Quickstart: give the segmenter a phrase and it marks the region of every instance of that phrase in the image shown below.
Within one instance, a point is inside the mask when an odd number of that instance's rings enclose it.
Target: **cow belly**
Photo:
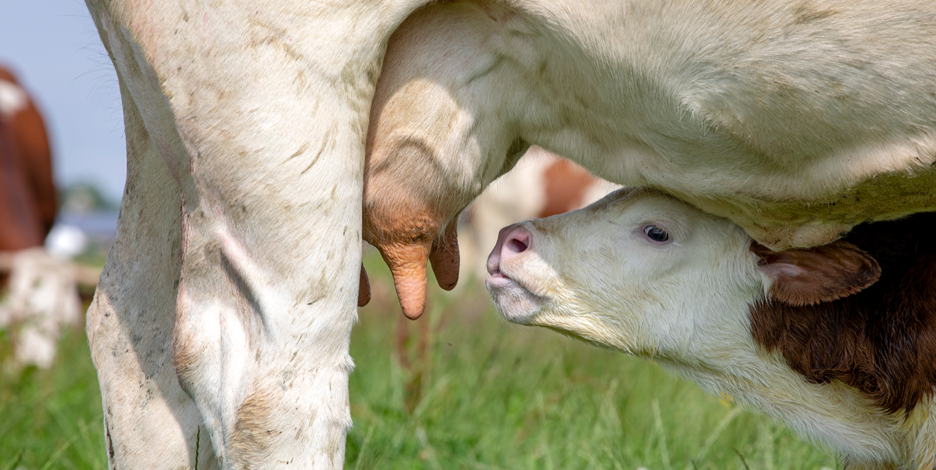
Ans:
[[[803,247],[822,245],[838,238],[860,223],[896,219],[918,212],[928,212],[936,210],[936,193],[932,188],[936,187],[936,169],[929,166],[918,171],[890,172],[874,176],[839,193],[809,201],[796,200],[784,201],[757,201],[746,198],[724,199],[700,198],[690,195],[675,193],[683,199],[708,212],[728,218],[739,224],[754,238],[766,245],[774,248]]]

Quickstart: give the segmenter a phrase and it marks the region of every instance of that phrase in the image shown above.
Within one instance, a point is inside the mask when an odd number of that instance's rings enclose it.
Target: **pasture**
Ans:
[[[428,314],[416,322],[403,321],[388,272],[374,251],[365,260],[372,284],[373,300],[361,310],[350,349],[357,366],[349,381],[354,426],[347,440],[346,469],[593,469],[704,470],[743,469],[812,470],[839,468],[834,458],[819,451],[770,419],[740,410],[729,399],[709,396],[692,384],[671,377],[653,364],[596,348],[549,331],[508,325],[498,317],[481,285],[461,286],[453,293],[443,293],[431,282]],[[0,371],[0,470],[29,469],[106,469],[100,395],[83,331],[72,331],[62,339],[57,365],[51,370]],[[9,354],[8,334],[0,331],[0,361]]]

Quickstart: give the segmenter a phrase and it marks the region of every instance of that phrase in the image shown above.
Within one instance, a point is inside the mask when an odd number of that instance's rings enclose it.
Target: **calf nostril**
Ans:
[[[518,253],[524,252],[529,247],[526,243],[517,238],[513,238],[506,243],[506,248],[513,252]]]
[[[521,227],[515,226],[512,230],[505,234],[504,249],[506,253],[515,254],[522,253],[530,248],[530,233]]]

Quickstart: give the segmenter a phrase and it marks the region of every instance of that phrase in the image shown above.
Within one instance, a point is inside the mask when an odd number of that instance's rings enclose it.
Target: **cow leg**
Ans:
[[[180,268],[181,199],[179,186],[168,170],[145,128],[138,110],[121,79],[128,153],[127,183],[122,201],[117,236],[108,258],[87,317],[87,332],[93,360],[97,369],[102,394],[107,446],[111,468],[217,468],[206,429],[194,403],[179,385],[174,368],[171,345]]]
[[[185,418],[199,417],[222,468],[342,468],[349,420],[348,377],[353,364],[349,354],[350,331],[356,318],[361,254],[362,174],[368,115],[385,43],[391,32],[422,0],[391,1],[382,9],[366,2],[265,2],[262,8],[250,2],[116,2],[87,0],[126,91],[148,133],[145,171],[153,196],[124,217],[153,218],[120,222],[163,244],[148,253],[149,245],[136,242],[121,270],[113,267],[114,285],[132,291],[159,290],[152,302],[162,308],[147,320],[158,339],[138,340],[157,346],[160,359],[170,349],[178,382],[199,411]],[[193,428],[177,417],[180,439],[191,450]],[[161,265],[147,277],[123,275],[152,267]],[[182,398],[175,410],[191,410]],[[174,306],[174,323],[163,314]],[[153,204],[155,214],[138,213]]]
[[[185,128],[187,138],[168,132],[159,119],[148,119],[135,103],[152,102],[135,77],[137,89],[124,86],[128,145],[128,182],[118,235],[89,322],[89,333],[107,407],[106,425],[113,466],[146,467],[175,461],[185,468],[209,458],[225,468],[271,468],[295,464],[298,468],[342,468],[350,419],[347,382],[353,364],[348,351],[359,280],[362,164],[363,125],[360,114],[339,103],[328,103],[331,120],[304,116],[302,101],[284,103],[293,109],[268,109],[255,117],[262,122],[273,116],[290,116],[291,129],[275,142],[289,149],[287,153],[271,142],[253,139],[259,132],[249,122],[206,130]],[[189,171],[178,171],[179,147],[196,156]]]
[[[317,103],[330,114],[329,119],[318,119],[301,100],[277,100],[272,96],[254,114],[214,136],[209,128],[198,129],[186,146],[199,146],[191,167],[198,197],[185,201],[182,217],[183,236],[181,278],[173,347],[179,382],[195,401],[207,425],[219,457],[226,468],[342,468],[346,435],[351,423],[348,400],[348,376],[354,364],[349,354],[350,332],[356,316],[361,248],[362,125],[359,114],[322,96]],[[264,84],[272,91],[256,90],[251,93],[275,93],[279,85],[288,86],[294,77],[267,72]],[[285,121],[270,139],[254,139],[270,119]]]

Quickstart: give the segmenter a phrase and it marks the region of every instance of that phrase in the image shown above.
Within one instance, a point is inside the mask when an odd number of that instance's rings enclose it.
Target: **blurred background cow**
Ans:
[[[7,293],[0,303],[0,328],[8,328],[13,344],[12,366],[15,370],[30,364],[45,369],[53,364],[58,340],[63,326],[78,326],[81,318],[81,303],[78,295],[77,281],[92,285],[96,282],[97,272],[73,265],[67,258],[76,253],[75,235],[69,236],[67,228],[57,236],[51,252],[45,249],[45,242],[56,221],[58,209],[58,197],[53,179],[51,146],[44,121],[32,98],[8,68],[0,66],[0,288]]]

